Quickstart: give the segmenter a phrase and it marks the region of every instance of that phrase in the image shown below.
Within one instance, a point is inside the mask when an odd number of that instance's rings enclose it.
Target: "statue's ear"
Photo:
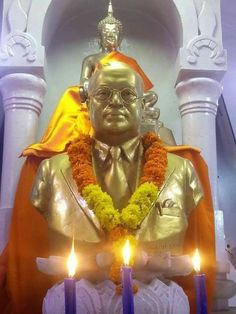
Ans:
[[[118,47],[121,51],[121,46],[123,45],[121,45],[123,38],[121,34],[119,34],[118,41]]]
[[[80,96],[82,104],[83,103],[85,103],[86,102],[87,104],[87,100],[88,96],[87,92],[83,86],[80,86],[79,91]]]
[[[143,96],[142,101],[142,109],[145,109],[145,105],[146,99],[145,101],[145,96]]]
[[[87,97],[85,102],[87,107],[88,111],[90,110],[90,101],[89,97]]]
[[[150,97],[148,93],[144,93],[143,96],[143,109],[146,109],[144,108],[149,107],[150,99]]]
[[[100,35],[98,38],[98,42],[97,40],[99,48],[99,49],[103,47],[102,46]]]

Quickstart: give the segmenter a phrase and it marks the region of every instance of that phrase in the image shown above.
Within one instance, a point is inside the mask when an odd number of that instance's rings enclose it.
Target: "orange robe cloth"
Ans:
[[[99,68],[99,64],[102,65],[111,62],[115,60],[116,61],[122,62],[127,64],[135,71],[141,76],[144,84],[144,89],[145,91],[149,90],[153,88],[153,84],[152,83],[148,78],[144,72],[140,67],[136,61],[136,60],[123,54],[118,51],[113,51],[106,56],[99,62],[98,66]]]

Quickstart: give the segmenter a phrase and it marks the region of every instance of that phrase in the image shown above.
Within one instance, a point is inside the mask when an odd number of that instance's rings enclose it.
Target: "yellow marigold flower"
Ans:
[[[82,192],[82,196],[84,197],[88,204],[91,208],[94,208],[96,203],[98,202],[102,202],[110,205],[111,207],[113,204],[111,197],[107,194],[108,193],[103,192],[99,186],[97,185],[90,184],[84,188]]]
[[[103,228],[104,228],[109,231],[110,230],[114,228],[118,225],[120,224],[120,217],[118,212],[114,210],[114,207],[112,206],[108,207],[104,207],[104,209],[98,212],[97,211],[97,215]]]
[[[121,220],[123,224],[129,228],[134,229],[136,229],[138,226],[140,222],[140,209],[138,205],[134,204],[129,204],[127,207],[122,210],[121,216]]]
[[[156,185],[152,183],[146,182],[139,186],[139,187],[132,196],[129,202],[131,204],[137,204],[146,203],[147,201],[153,203],[157,197],[158,189]]]

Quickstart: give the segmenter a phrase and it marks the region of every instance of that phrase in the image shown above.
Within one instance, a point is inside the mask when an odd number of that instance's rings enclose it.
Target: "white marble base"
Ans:
[[[168,285],[157,279],[155,279],[148,285],[144,284],[140,282],[134,281],[139,287],[139,291],[134,297],[135,314],[190,314],[188,299],[181,287],[170,281]],[[122,314],[122,300],[121,296],[117,295],[115,291],[115,286],[111,281],[107,280],[95,285],[86,280],[82,279],[76,283],[77,313],[90,314]],[[64,284],[60,283],[49,289],[43,303],[43,314],[65,314],[64,291]]]

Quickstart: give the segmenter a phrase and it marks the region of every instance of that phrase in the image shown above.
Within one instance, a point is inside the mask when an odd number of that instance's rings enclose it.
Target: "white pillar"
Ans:
[[[38,123],[38,118],[42,109],[43,100],[46,90],[46,84],[44,80],[31,74],[21,73],[5,75],[0,81],[0,89],[2,94],[4,113],[5,113],[4,136],[2,171],[0,201],[0,252],[3,250],[7,242],[9,225],[11,217],[11,210],[13,207],[15,194],[21,168],[25,158],[18,158],[24,148],[35,141]]]
[[[225,252],[224,230],[223,215],[222,211],[219,210],[217,184],[217,162],[216,139],[216,117],[218,105],[218,100],[222,92],[222,84],[213,79],[202,77],[188,79],[177,84],[176,91],[180,101],[179,108],[182,120],[183,138],[183,144],[195,146],[201,148],[203,157],[208,165],[209,176],[211,187],[212,196],[215,213],[216,254],[217,261],[221,269],[224,268],[227,273],[228,269],[228,264]]]
[[[184,145],[191,145],[199,147],[202,151],[201,153],[208,165],[214,208],[218,210],[217,189],[217,168],[216,145],[216,128],[215,123],[219,98],[222,92],[222,85],[213,79],[197,77],[199,78],[192,78],[177,84],[176,91],[180,101],[179,108],[182,120],[182,137]]]

